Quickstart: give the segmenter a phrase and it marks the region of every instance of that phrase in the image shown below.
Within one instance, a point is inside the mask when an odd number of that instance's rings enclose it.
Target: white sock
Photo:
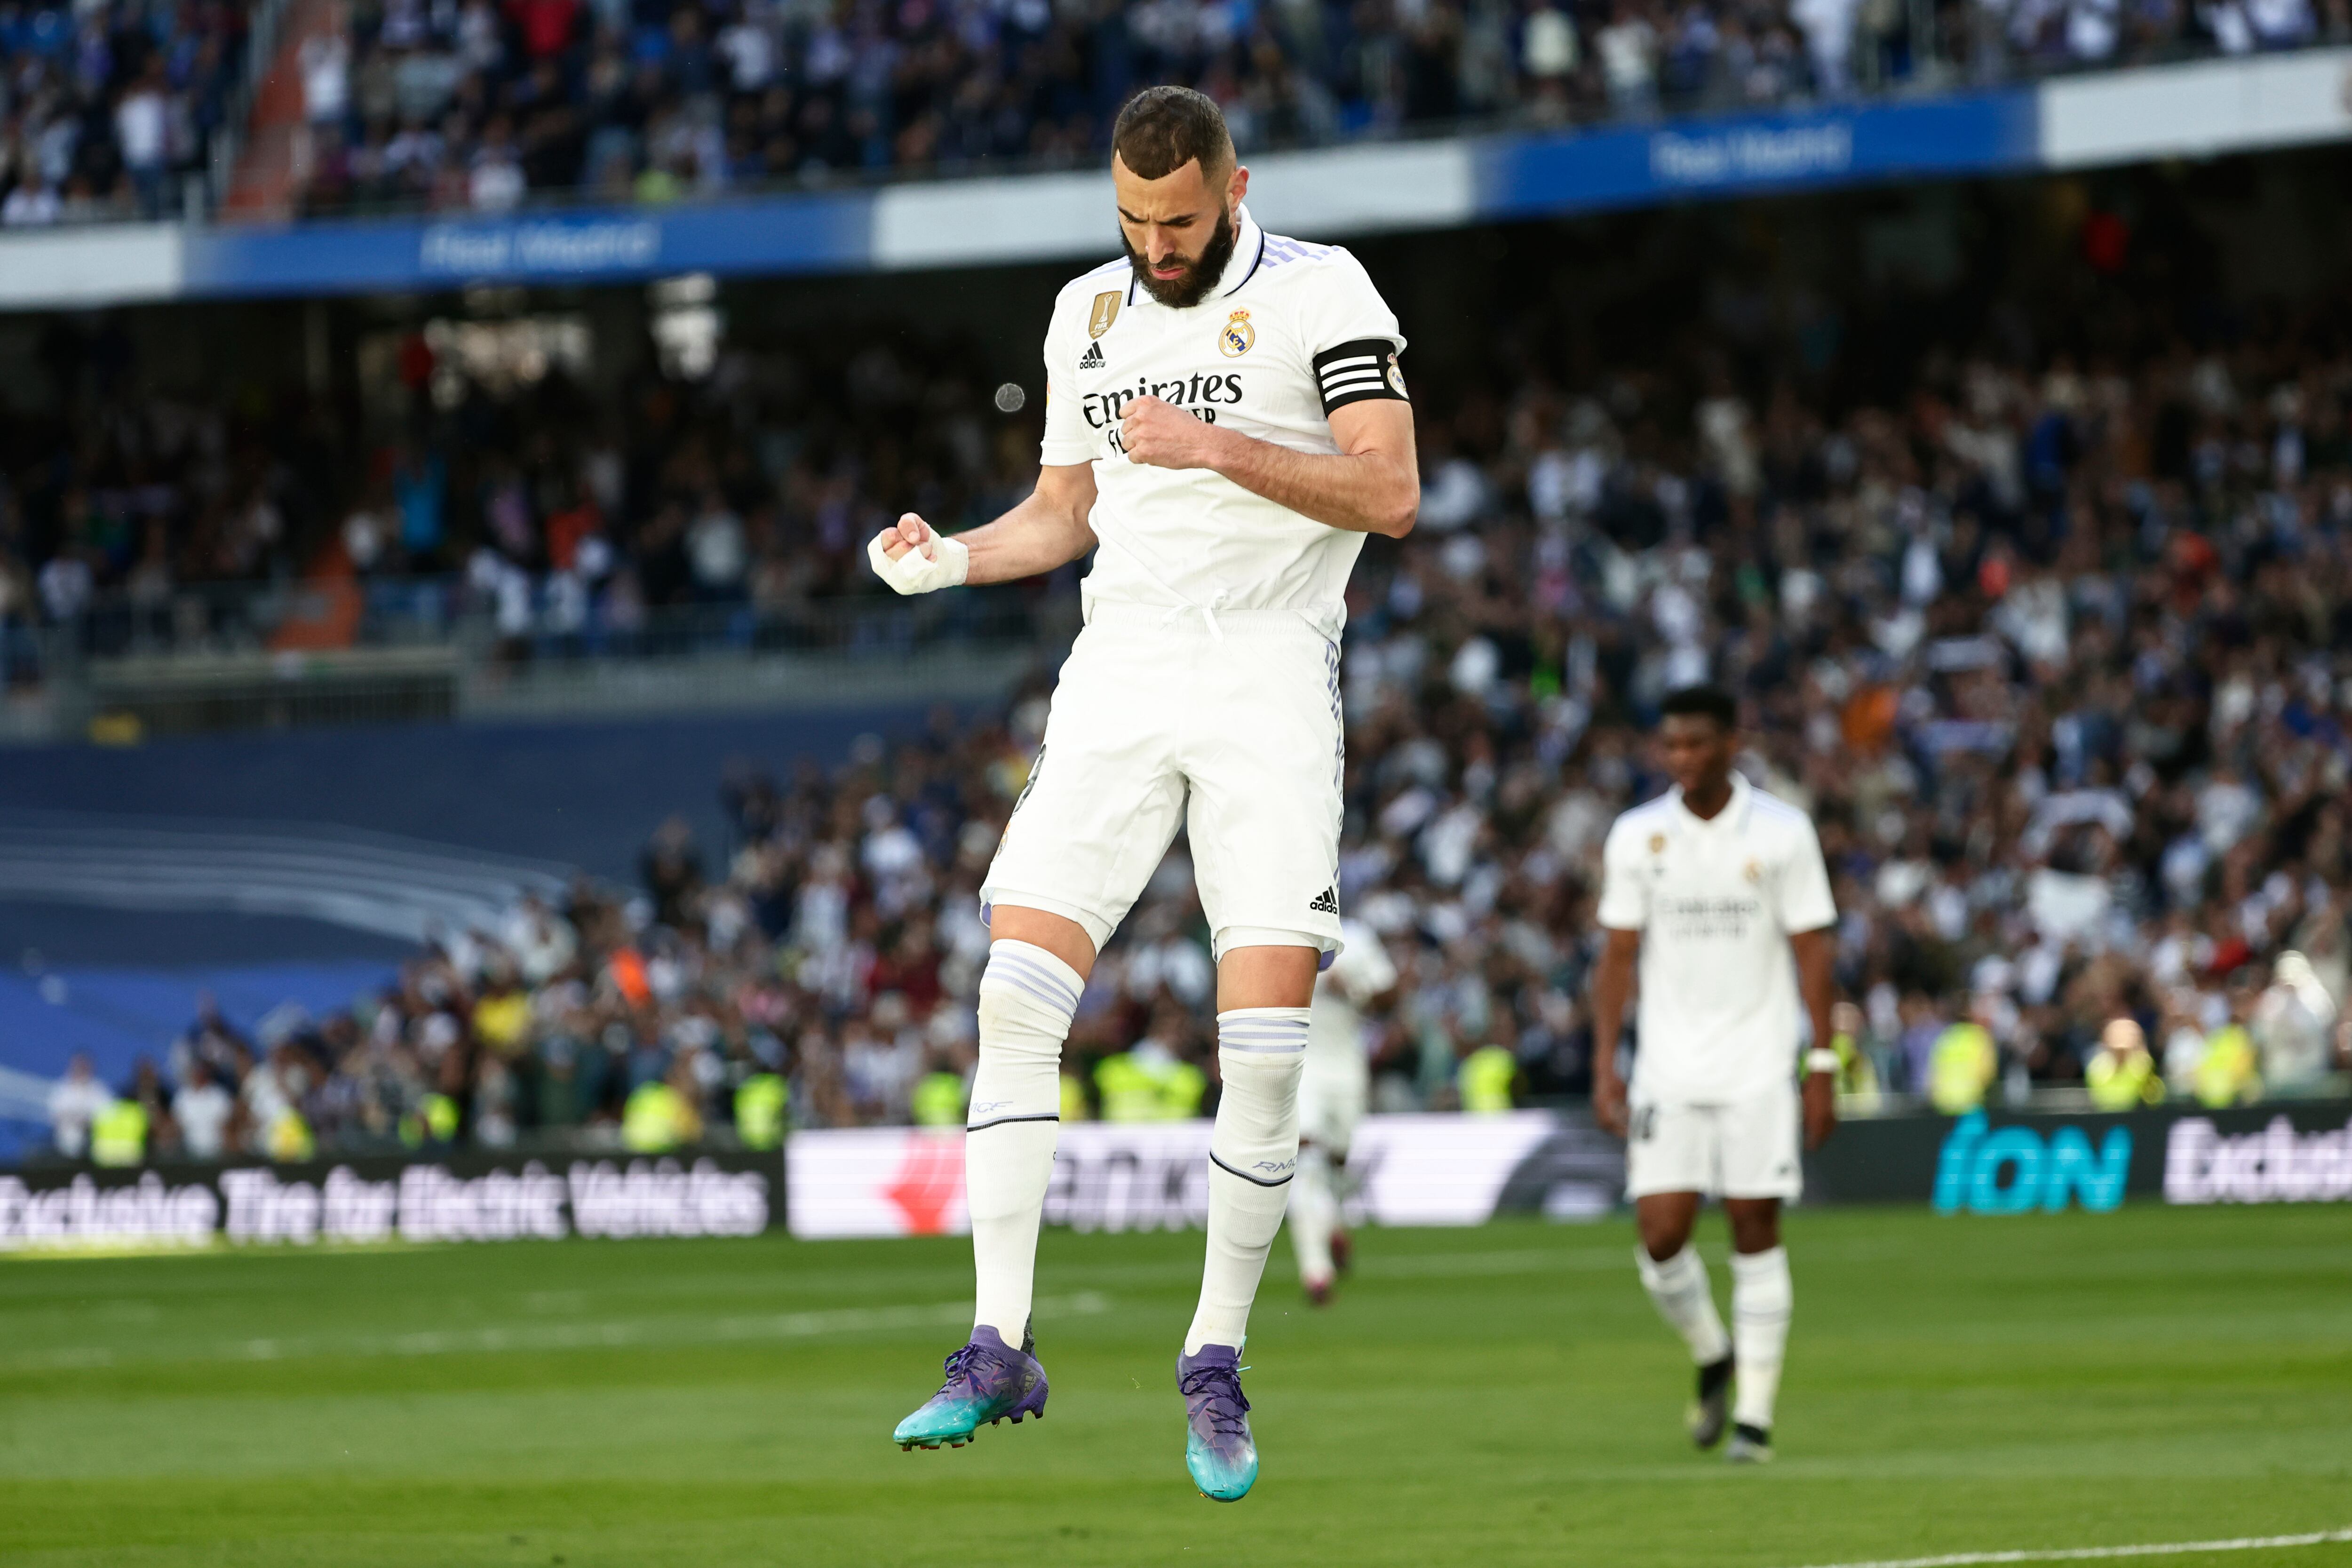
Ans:
[[[1222,1094],[1211,1143],[1210,1210],[1202,1294],[1183,1349],[1195,1354],[1205,1342],[1242,1348],[1251,1305],[1268,1254],[1283,1217],[1297,1161],[1297,1100],[1310,1009],[1297,1007],[1237,1009],[1218,1014]]]
[[[1696,1247],[1686,1243],[1680,1251],[1662,1262],[1652,1259],[1645,1247],[1636,1247],[1640,1278],[1661,1316],[1685,1342],[1696,1364],[1706,1365],[1718,1361],[1732,1348],[1714,1302],[1708,1271]]]
[[[1785,1247],[1776,1247],[1765,1252],[1732,1255],[1733,1288],[1732,1300],[1737,1369],[1734,1422],[1770,1431],[1792,1305],[1792,1288]]]
[[[1335,1271],[1330,1241],[1336,1227],[1339,1205],[1328,1155],[1321,1147],[1303,1144],[1298,1151],[1297,1174],[1291,1186],[1288,1202],[1288,1223],[1302,1283],[1309,1286],[1330,1281]]]
[[[1044,1201],[1051,1176],[1060,1110],[1059,1060],[1084,982],[1071,967],[1042,948],[1017,940],[994,942],[978,989],[979,1056],[972,1088],[965,1150],[965,1177],[976,1273],[975,1326],[992,1326],[1008,1345],[1020,1346],[1031,1312],[1035,1247]]]

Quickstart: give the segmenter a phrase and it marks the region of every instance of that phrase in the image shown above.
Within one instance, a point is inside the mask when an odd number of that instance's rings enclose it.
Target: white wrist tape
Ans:
[[[1825,1047],[1815,1047],[1808,1051],[1805,1061],[1808,1073],[1837,1073],[1841,1068],[1841,1060],[1837,1051]]]
[[[878,534],[869,542],[868,558],[876,574],[899,595],[919,595],[966,583],[969,563],[969,548],[954,538],[934,533],[929,542],[937,559],[927,559],[920,547],[911,548],[894,560],[887,554],[884,545],[885,536]]]

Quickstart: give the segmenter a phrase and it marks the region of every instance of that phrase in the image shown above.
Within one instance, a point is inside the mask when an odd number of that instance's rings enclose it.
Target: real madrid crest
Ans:
[[[1391,350],[1387,356],[1386,379],[1399,398],[1407,398],[1408,395],[1396,352]]]
[[[1100,339],[1112,325],[1118,312],[1122,300],[1122,293],[1117,290],[1097,294],[1094,299],[1089,316],[1087,328],[1090,338]]]
[[[1254,346],[1255,335],[1249,320],[1250,312],[1245,309],[1235,309],[1219,333],[1219,345],[1221,352],[1229,357],[1237,357],[1247,353]]]

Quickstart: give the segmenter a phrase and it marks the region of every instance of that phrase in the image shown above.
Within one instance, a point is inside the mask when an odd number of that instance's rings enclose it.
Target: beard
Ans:
[[[1237,245],[1237,230],[1229,209],[1220,212],[1215,230],[1200,257],[1190,262],[1178,279],[1164,280],[1152,276],[1150,260],[1129,245],[1122,228],[1121,242],[1136,279],[1157,302],[1172,309],[1186,309],[1199,304],[1220,281]]]

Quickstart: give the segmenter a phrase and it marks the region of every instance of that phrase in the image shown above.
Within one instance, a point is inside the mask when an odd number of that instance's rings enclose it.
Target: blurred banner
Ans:
[[[2189,1205],[2352,1201],[2352,1103],[2317,1100],[2215,1110],[2190,1105],[2116,1114],[1973,1113],[1958,1119],[1918,1114],[1851,1121],[1805,1162],[1807,1204],[1926,1204],[1943,1213],[2107,1212],[2131,1196]],[[1619,1208],[1623,1183],[1622,1148],[1580,1110],[1495,1116],[1374,1116],[1363,1122],[1349,1159],[1354,1221],[1398,1225],[1475,1225],[1501,1213],[1541,1213],[1558,1220],[1596,1217]],[[787,1150],[789,1230],[802,1237],[878,1237],[965,1232],[961,1133],[903,1129],[802,1132]],[[1194,1228],[1205,1223],[1208,1121],[1155,1125],[1076,1124],[1064,1128],[1045,1218],[1082,1231]]]
[[[1492,1116],[1404,1115],[1367,1117],[1346,1162],[1355,1193],[1349,1203],[1359,1222],[1423,1226],[1478,1225],[1506,1207],[1543,1209],[1563,1216],[1603,1214],[1615,1207],[1622,1184],[1622,1151],[1580,1115],[1533,1110]],[[965,1233],[962,1132],[909,1129],[803,1132],[790,1141],[786,1156],[789,1227],[796,1237],[835,1237]],[[1169,1123],[1072,1123],[1062,1128],[1045,1221],[1086,1232],[1192,1228],[1205,1225],[1210,1121]]]
[[[802,1239],[966,1233],[961,1131],[881,1128],[797,1132],[782,1153],[693,1152],[656,1159],[461,1155],[118,1171],[58,1163],[0,1173],[0,1251],[509,1241],[568,1237],[727,1237],[788,1230]],[[2108,1212],[2132,1197],[2187,1205],[2352,1201],[2352,1102],[2336,1099],[2224,1110],[2166,1106],[2121,1114],[1981,1113],[1852,1120],[1806,1162],[1806,1204],[1925,1204],[1942,1213]],[[1594,1219],[1621,1207],[1623,1147],[1579,1110],[1368,1117],[1349,1156],[1350,1223],[1468,1226],[1507,1212]],[[1198,1228],[1206,1223],[1209,1121],[1151,1124],[1076,1123],[1063,1127],[1045,1215],[1046,1223],[1088,1232]]]
[[[555,1160],[459,1155],[439,1160],[371,1158],[277,1166],[166,1166],[143,1172],[62,1166],[0,1173],[0,1252],[46,1248],[140,1249],[194,1246],[487,1242],[567,1237],[738,1237],[764,1233],[776,1220],[777,1155],[729,1152],[680,1158]]]
[[[1856,1121],[1844,1124],[1824,1148],[1806,1157],[1806,1200],[1819,1203],[1927,1202],[1940,1212],[2005,1215],[2079,1207],[2096,1213],[2113,1209],[2127,1197],[2156,1197],[2175,1205],[2337,1202],[2352,1199],[2352,1104],[2335,1099],[2210,1110],[2193,1104],[2105,1114],[1973,1112],[1958,1119],[1919,1116]]]

